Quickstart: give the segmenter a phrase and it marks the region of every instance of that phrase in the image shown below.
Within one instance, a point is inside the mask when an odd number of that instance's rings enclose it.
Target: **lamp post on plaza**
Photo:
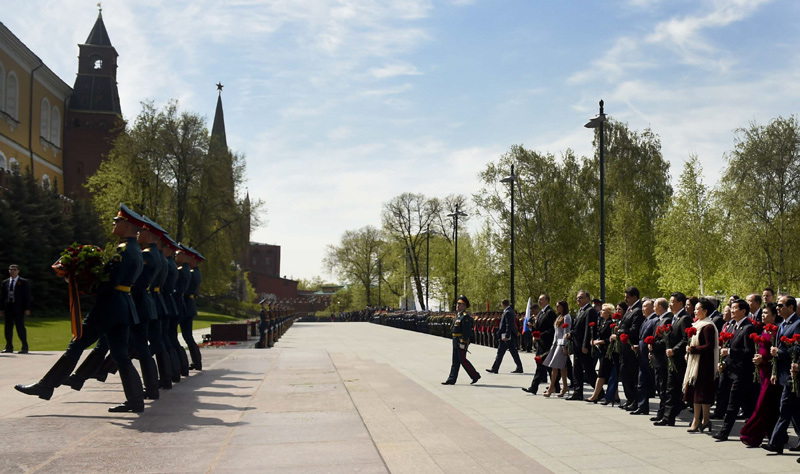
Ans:
[[[606,115],[604,112],[604,100],[599,100],[599,114],[592,118],[584,125],[586,128],[599,129],[599,168],[600,190],[599,194],[600,202],[600,299],[605,303],[605,223],[604,200],[604,124],[606,120]]]
[[[500,180],[503,183],[510,183],[511,206],[510,215],[510,229],[511,233],[510,246],[510,299],[512,308],[515,308],[515,285],[514,272],[515,268],[514,251],[514,240],[515,236],[514,217],[514,182],[517,180],[514,172],[514,166],[512,163],[511,168],[511,175]]]
[[[430,229],[430,225],[428,223],[426,233],[426,279],[425,302],[425,310],[429,312],[429,251]]]
[[[454,270],[455,268],[454,277],[454,290],[455,298],[458,299],[458,271],[457,273],[458,265],[458,218],[467,216],[468,215],[459,209],[460,204],[456,202],[455,212],[449,214],[446,216],[454,218],[454,243],[455,247]]]

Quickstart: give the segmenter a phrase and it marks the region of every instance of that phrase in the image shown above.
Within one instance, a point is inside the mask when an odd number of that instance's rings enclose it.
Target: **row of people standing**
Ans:
[[[52,396],[54,389],[65,383],[79,391],[90,377],[104,382],[108,374],[119,371],[126,399],[121,405],[108,409],[112,412],[140,412],[144,410],[144,398],[159,399],[159,389],[169,389],[192,369],[202,370],[201,354],[192,334],[192,322],[197,314],[195,300],[202,278],[198,266],[205,259],[197,250],[175,242],[160,225],[120,204],[119,213],[114,219],[112,233],[120,239],[116,254],[107,265],[108,280],[99,286],[95,305],[83,320],[81,337],[70,342],[66,351],[40,381],[34,384],[14,386],[18,391],[48,400]],[[191,365],[177,337],[179,327],[189,350]],[[74,372],[83,351],[96,342],[96,346]],[[140,361],[141,378],[132,363],[131,354]]]

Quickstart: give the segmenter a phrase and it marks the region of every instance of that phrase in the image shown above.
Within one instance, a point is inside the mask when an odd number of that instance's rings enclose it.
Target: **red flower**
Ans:
[[[561,326],[561,328],[568,328],[569,326],[569,324],[567,323],[563,323]]]
[[[778,326],[773,324],[767,324],[764,326],[764,330],[766,331],[774,334],[778,330]]]
[[[734,334],[729,332],[724,332],[724,331],[720,333],[720,339],[722,342],[726,342],[732,340]]]
[[[653,336],[647,336],[644,340],[645,344],[654,344],[655,342],[655,337]]]
[[[533,331],[532,333],[532,337],[535,339],[537,339],[541,337],[541,331]]]
[[[761,339],[761,343],[764,344],[771,344],[772,340],[772,337],[768,335],[762,335]]]
[[[616,329],[617,324],[615,323],[611,323],[609,327],[613,330],[615,327]]]
[[[792,342],[795,343],[800,343],[800,333],[793,335]]]
[[[787,344],[791,343],[792,339],[791,339],[786,336],[781,336],[780,340],[782,343]]]
[[[534,359],[537,364],[541,364],[543,359],[542,358],[542,357],[537,355]]]
[[[697,329],[694,327],[690,327],[686,329],[686,334],[688,338],[689,338],[697,334]]]
[[[751,333],[749,337],[752,340],[757,343],[760,342],[761,338],[760,337],[757,333]]]
[[[590,322],[589,325],[591,327],[595,327],[596,325],[596,323],[594,322]]]
[[[619,335],[619,338],[622,343],[628,343],[629,341],[629,335],[625,333]]]
[[[612,319],[617,320],[621,320],[623,316],[620,312],[617,312],[612,315]]]

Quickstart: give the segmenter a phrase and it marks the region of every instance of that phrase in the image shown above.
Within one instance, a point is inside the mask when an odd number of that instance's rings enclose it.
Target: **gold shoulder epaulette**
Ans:
[[[118,248],[125,250],[127,246],[127,242],[123,242],[118,245]]]
[[[149,252],[152,250],[149,248],[145,248],[147,249],[142,250],[142,252]]]

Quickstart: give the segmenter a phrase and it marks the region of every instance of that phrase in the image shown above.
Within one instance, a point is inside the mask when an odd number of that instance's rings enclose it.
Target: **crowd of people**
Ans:
[[[522,335],[529,334],[531,344],[521,348],[535,352],[537,366],[531,385],[521,390],[536,395],[540,386],[550,381],[543,395],[548,397],[555,393],[566,400],[615,405],[633,415],[650,415],[652,397],[655,410],[650,419],[655,426],[674,426],[679,415],[687,409],[693,414],[687,432],[694,433],[707,431],[720,443],[732,436],[736,419],[746,420],[738,433],[740,441],[749,447],[760,447],[772,453],[783,453],[789,441],[788,430],[790,423],[800,435],[800,374],[797,366],[800,355],[800,319],[795,298],[789,295],[776,296],[771,287],[743,298],[732,295],[723,306],[713,297],[688,297],[680,292],[672,293],[669,298],[641,298],[637,287],[625,289],[625,298],[615,306],[595,300],[584,290],[576,294],[577,310],[573,316],[566,301],[557,302],[554,310],[546,293],[538,299],[539,310],[523,324]],[[583,388],[587,385],[594,390],[584,399]],[[800,453],[800,443],[787,449]],[[488,372],[496,372],[500,364],[496,363]]]
[[[51,398],[55,388],[65,384],[78,391],[89,378],[105,381],[109,373],[119,373],[126,399],[122,404],[109,408],[110,412],[143,412],[145,399],[157,400],[161,389],[169,389],[191,370],[203,370],[200,351],[192,335],[192,321],[197,315],[195,300],[202,280],[199,265],[205,258],[197,250],[175,242],[161,226],[120,203],[119,214],[114,218],[112,232],[120,241],[115,254],[105,267],[107,279],[99,284],[94,305],[80,324],[79,336],[70,342],[66,351],[36,384],[14,386],[17,391],[47,400]],[[191,363],[177,337],[179,329],[188,348]],[[81,353],[96,342],[95,346],[79,367]],[[139,359],[141,378],[130,358]]]

